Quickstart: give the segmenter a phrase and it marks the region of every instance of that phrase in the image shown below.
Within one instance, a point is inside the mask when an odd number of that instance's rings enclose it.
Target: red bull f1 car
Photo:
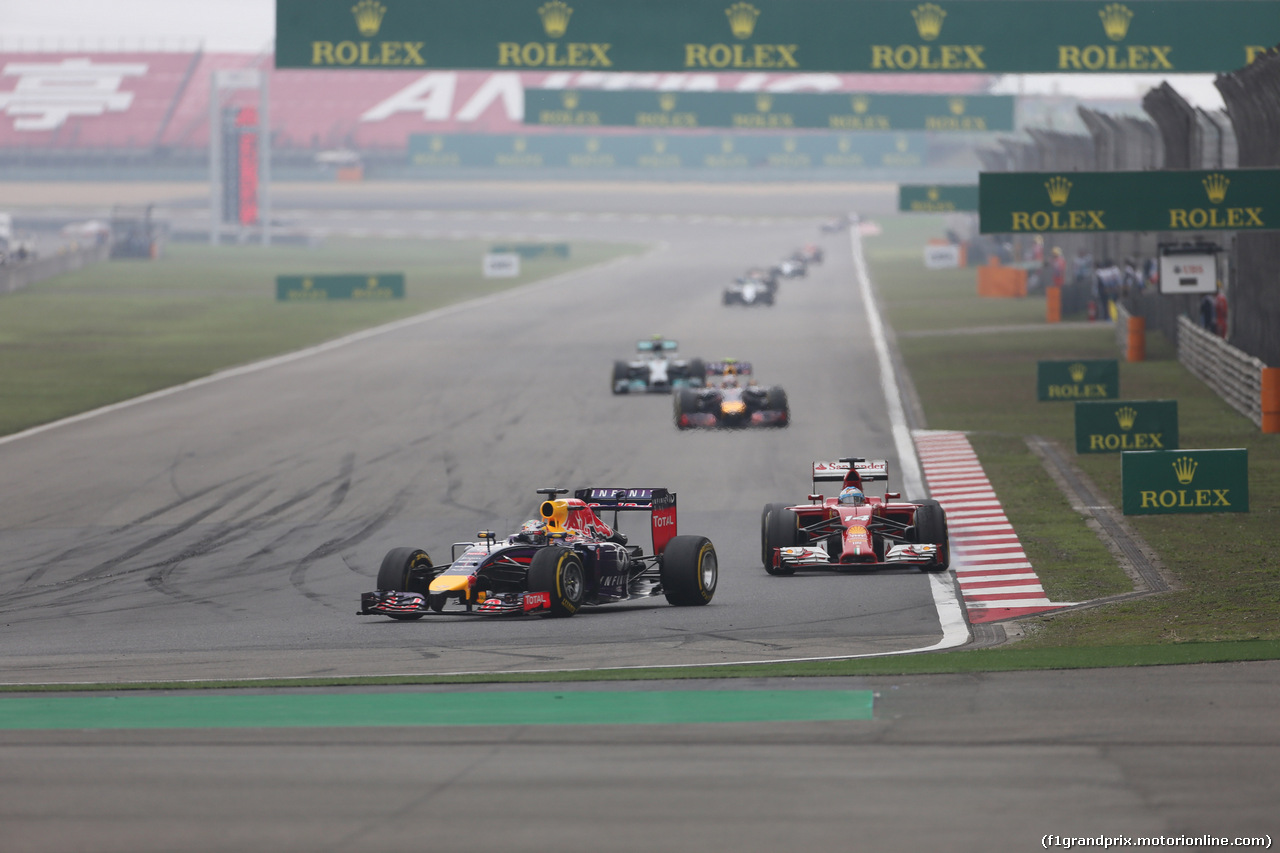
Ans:
[[[675,606],[702,606],[712,601],[719,575],[715,547],[703,536],[677,534],[676,495],[663,488],[589,488],[576,490],[572,498],[560,498],[569,490],[554,488],[536,490],[545,497],[539,508],[540,518],[527,521],[519,531],[500,540],[492,531],[480,531],[475,542],[453,543],[450,563],[437,567],[423,549],[395,548],[384,557],[377,578],[377,590],[361,594],[360,615],[384,615],[396,620],[414,620],[430,614],[457,612],[485,615],[535,614],[548,617],[570,617],[582,608],[659,595]],[[646,513],[650,516],[652,553],[647,555],[616,528],[619,514]],[[606,524],[601,515],[612,514],[612,524]]]
[[[823,569],[849,571],[914,566],[933,573],[949,569],[950,551],[947,523],[943,508],[936,500],[902,501],[899,493],[888,491],[888,461],[850,457],[834,462],[813,462],[813,489],[806,504],[771,503],[764,507],[761,520],[762,561],[767,572],[776,575],[789,575],[800,569]],[[820,482],[841,482],[840,495],[826,498],[818,491]],[[885,490],[880,496],[867,495],[864,489],[868,482],[884,482]]]
[[[674,421],[678,429],[705,428],[740,428],[758,426],[786,427],[789,423],[789,408],[786,393],[781,387],[765,388],[756,384],[752,377],[752,365],[748,362],[726,360],[707,364],[708,379],[707,387],[698,390],[682,389],[674,396]]]

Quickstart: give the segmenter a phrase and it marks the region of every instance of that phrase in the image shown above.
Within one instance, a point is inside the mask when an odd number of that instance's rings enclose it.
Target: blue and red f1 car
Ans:
[[[539,508],[540,518],[527,521],[518,532],[499,540],[492,531],[480,531],[475,542],[453,543],[450,564],[437,567],[423,549],[395,548],[384,557],[377,578],[377,590],[361,594],[360,615],[380,614],[399,620],[418,619],[430,613],[465,612],[492,615],[532,613],[553,617],[571,617],[583,606],[606,604],[662,594],[674,606],[707,605],[715,593],[719,566],[713,544],[703,536],[677,534],[676,494],[664,488],[585,488],[565,500],[566,488],[537,489],[545,498]],[[649,513],[653,553],[647,555],[617,529],[618,515],[631,512]],[[599,513],[612,513],[612,524],[605,523]]]

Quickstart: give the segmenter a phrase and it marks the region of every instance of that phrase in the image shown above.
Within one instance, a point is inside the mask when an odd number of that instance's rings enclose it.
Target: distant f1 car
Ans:
[[[789,407],[785,391],[779,387],[763,388],[752,381],[752,365],[748,362],[728,360],[708,364],[708,386],[698,391],[683,389],[676,394],[674,400],[674,420],[678,429],[727,427],[734,428],[757,426],[786,427],[789,423]]]
[[[492,531],[480,531],[475,542],[453,543],[450,564],[437,567],[424,550],[406,547],[393,549],[384,556],[377,578],[377,591],[362,593],[359,615],[384,615],[397,620],[415,620],[429,614],[453,612],[499,615],[532,613],[549,617],[570,617],[583,607],[660,595],[674,606],[702,606],[713,600],[718,578],[718,560],[712,543],[703,536],[677,534],[676,495],[664,488],[589,488],[576,490],[572,498],[562,499],[566,488],[537,489],[546,499],[540,504],[540,518],[529,520],[518,532],[499,540]],[[619,513],[641,512],[650,514],[652,553],[647,555],[616,528]],[[601,519],[601,513],[613,513],[612,526]]]
[[[647,340],[641,340],[636,343],[636,356],[629,361],[616,360],[613,367],[612,390],[614,394],[653,392],[669,393],[674,389],[689,387],[696,388],[704,387],[706,380],[706,363],[700,358],[684,359],[678,356],[678,342],[656,335]]]
[[[749,276],[737,278],[732,285],[726,288],[723,292],[722,300],[724,305],[765,305],[770,306],[774,305],[777,289],[776,277],[771,274],[767,277],[759,277]]]
[[[899,493],[888,491],[888,461],[850,457],[834,462],[813,462],[813,490],[806,504],[769,503],[763,509],[761,521],[762,562],[767,572],[774,575],[789,575],[800,569],[815,568],[841,571],[916,566],[927,572],[939,572],[949,569],[950,553],[948,529],[944,510],[936,500],[902,501]],[[825,497],[818,492],[818,482],[839,481],[842,485],[839,497]],[[862,490],[868,481],[884,481],[886,490],[881,496],[869,496]]]

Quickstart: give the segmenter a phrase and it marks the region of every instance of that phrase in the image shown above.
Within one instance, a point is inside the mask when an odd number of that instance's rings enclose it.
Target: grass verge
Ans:
[[[484,279],[480,260],[490,244],[479,241],[420,241],[334,239],[317,248],[289,247],[174,245],[157,261],[114,261],[97,264],[0,298],[0,436],[195,379],[224,369],[303,348],[366,328],[640,251],[640,246],[590,243],[572,244],[569,259],[547,257],[524,260],[517,279]],[[275,301],[276,274],[404,272],[407,296],[404,300],[283,303]]]
[[[977,298],[974,270],[924,271],[919,254],[925,237],[942,233],[941,220],[887,221],[884,236],[867,242],[872,273],[931,428],[969,431],[976,450],[1052,601],[1083,601],[1133,589],[1132,584],[1066,501],[1023,442],[1026,435],[1049,437],[1074,452],[1074,411],[1071,403],[1040,403],[1034,398],[1037,359],[1119,358],[1114,331],[1109,324],[1044,325],[1042,298],[996,300]],[[1280,556],[1274,547],[1280,515],[1280,438],[1264,434],[1177,363],[1169,343],[1158,333],[1149,336],[1147,362],[1120,362],[1120,394],[1127,399],[1177,399],[1183,448],[1248,448],[1250,473],[1250,514],[1132,516],[1127,519],[1178,579],[1182,588],[1167,594],[1027,621],[1026,648],[1072,647],[1076,654],[1097,646],[1280,639]],[[1074,455],[1075,462],[1113,506],[1121,506],[1120,454]],[[975,334],[938,333],[980,326],[1007,328]],[[1040,328],[1025,331],[1029,316]]]

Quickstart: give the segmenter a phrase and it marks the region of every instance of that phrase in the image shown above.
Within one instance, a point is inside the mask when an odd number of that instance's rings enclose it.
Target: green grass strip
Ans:
[[[278,728],[338,727],[668,724],[872,719],[872,692],[864,690],[771,691],[603,691],[304,694],[292,693],[215,695],[16,697],[0,699],[0,730]]]

